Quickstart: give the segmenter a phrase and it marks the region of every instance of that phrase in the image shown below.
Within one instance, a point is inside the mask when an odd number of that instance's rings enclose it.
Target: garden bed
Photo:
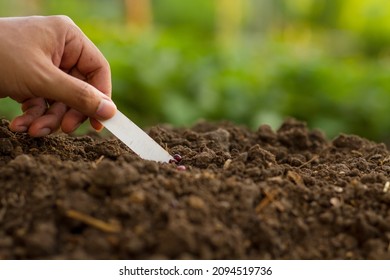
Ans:
[[[289,119],[275,132],[265,125],[254,131],[228,123],[199,123],[191,128],[174,128],[162,126],[152,128],[147,132],[172,154],[179,153],[186,170],[180,170],[174,163],[164,164],[141,160],[115,138],[103,139],[96,135],[82,136],[53,135],[42,138],[31,138],[27,135],[8,131],[8,121],[2,120],[0,126],[0,259],[390,259],[390,154],[385,146],[353,135],[341,135],[329,142],[320,131],[309,131],[304,123]]]

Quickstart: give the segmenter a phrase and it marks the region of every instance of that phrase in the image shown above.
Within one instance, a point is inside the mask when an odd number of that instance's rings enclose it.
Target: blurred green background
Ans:
[[[276,129],[288,115],[307,122],[311,128],[318,128],[324,131],[329,138],[341,133],[353,133],[378,141],[390,142],[390,2],[386,0],[203,0],[192,1],[172,0],[66,0],[0,0],[0,16],[66,14],[74,20],[106,56],[112,68],[113,98],[119,108],[142,127],[164,123],[169,123],[178,126],[188,126],[200,119],[213,120],[229,120],[255,129],[264,122]],[[2,99],[0,105],[0,114],[10,118],[20,112],[16,103]]]

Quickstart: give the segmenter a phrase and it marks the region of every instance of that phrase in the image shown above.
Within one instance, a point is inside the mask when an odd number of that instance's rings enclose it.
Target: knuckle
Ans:
[[[53,20],[57,21],[58,23],[67,24],[65,25],[71,24],[73,25],[74,23],[72,19],[68,16],[64,15],[55,15],[57,16],[53,16]]]
[[[84,113],[90,116],[94,114],[97,109],[98,105],[95,101],[95,96],[93,92],[91,90],[91,86],[86,83],[80,87],[79,88],[77,93],[76,94],[76,103],[79,111]]]
[[[58,27],[63,30],[66,30],[72,27],[75,27],[76,25],[72,19],[68,16],[64,15],[55,15],[53,16],[49,16],[48,18],[52,26]]]

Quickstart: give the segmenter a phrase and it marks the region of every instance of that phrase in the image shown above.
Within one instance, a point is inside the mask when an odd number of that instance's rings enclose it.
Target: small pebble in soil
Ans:
[[[191,208],[201,210],[201,209],[205,209],[206,205],[206,204],[202,198],[194,195],[190,195],[188,199],[188,203]]]

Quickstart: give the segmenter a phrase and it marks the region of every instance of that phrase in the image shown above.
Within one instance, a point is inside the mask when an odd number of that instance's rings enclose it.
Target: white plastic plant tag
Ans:
[[[173,159],[171,155],[156,142],[146,133],[129,119],[122,113],[118,109],[116,113],[110,120],[100,121],[106,128],[133,151],[142,158],[147,160],[151,160],[159,162],[168,162]]]

